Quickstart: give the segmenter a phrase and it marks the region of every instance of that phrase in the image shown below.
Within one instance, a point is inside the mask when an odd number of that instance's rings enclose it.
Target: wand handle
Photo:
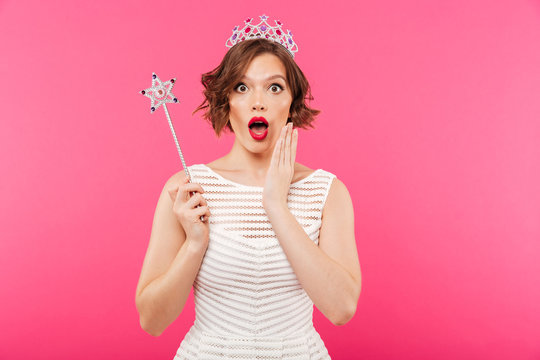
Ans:
[[[188,177],[190,184],[191,182],[191,177],[187,166],[186,165],[180,146],[170,117],[166,104],[163,104],[163,106],[169,125],[176,145],[182,164],[184,170]],[[204,215],[200,215],[200,220],[204,222]],[[195,192],[190,192],[190,196],[194,196]],[[201,206],[196,206],[199,207]]]

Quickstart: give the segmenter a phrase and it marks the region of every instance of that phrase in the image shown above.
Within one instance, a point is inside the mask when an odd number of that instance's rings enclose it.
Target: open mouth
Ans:
[[[261,121],[255,121],[257,122],[253,122],[249,127],[251,131],[256,133],[257,134],[261,134],[268,129],[268,125],[265,123]]]
[[[261,140],[265,138],[268,132],[268,123],[264,117],[253,117],[250,121],[248,125],[250,133],[253,138],[257,140]]]

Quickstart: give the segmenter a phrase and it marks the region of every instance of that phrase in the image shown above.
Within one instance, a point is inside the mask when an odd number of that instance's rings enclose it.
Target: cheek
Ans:
[[[245,102],[238,98],[233,98],[229,100],[229,107],[231,112],[237,112],[242,111],[243,108],[245,108]]]
[[[233,128],[233,132],[235,132],[235,128],[237,129],[239,125],[238,125],[241,120],[242,116],[242,107],[238,100],[234,99],[230,98],[232,99],[229,99],[229,111],[228,115],[229,121],[230,126]]]
[[[238,103],[238,101],[234,100],[230,100],[229,103],[229,108],[230,114],[235,114],[239,111],[240,107]]]
[[[291,99],[282,99],[279,103],[278,105],[282,112],[288,112],[292,103]]]
[[[237,104],[237,102],[234,98],[230,98],[232,99],[229,99],[229,107],[231,111],[236,108]]]
[[[287,96],[283,96],[281,99],[282,106],[286,107],[290,107],[291,103],[292,105],[292,99],[293,101],[292,95],[288,92],[287,91]]]

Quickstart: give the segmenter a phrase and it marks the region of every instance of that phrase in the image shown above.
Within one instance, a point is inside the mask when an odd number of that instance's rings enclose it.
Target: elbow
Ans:
[[[352,297],[348,303],[343,304],[339,312],[337,312],[330,317],[329,318],[332,324],[336,326],[340,326],[344,325],[350,321],[354,316],[356,312],[357,306],[358,301],[361,289],[359,286],[356,292],[355,291],[355,296]]]
[[[354,316],[356,312],[356,303],[355,303],[351,306],[349,306],[343,309],[340,313],[336,314],[329,319],[333,325],[338,326],[340,326],[344,325],[350,321]]]
[[[163,331],[163,329],[156,329],[155,324],[152,324],[148,319],[152,317],[147,316],[148,314],[145,317],[145,313],[143,310],[143,306],[141,302],[142,298],[140,296],[136,298],[136,307],[139,314],[139,323],[141,328],[147,333],[152,336],[156,337],[161,335]]]
[[[147,333],[152,336],[156,337],[160,336],[163,332],[163,330],[157,329],[151,326],[148,322],[144,320],[142,316],[141,315],[139,320],[141,328]]]

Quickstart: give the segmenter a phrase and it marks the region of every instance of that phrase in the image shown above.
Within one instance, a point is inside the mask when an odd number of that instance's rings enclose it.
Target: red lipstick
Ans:
[[[248,125],[250,134],[255,140],[262,140],[267,136],[268,132],[268,123],[264,117],[254,117],[249,121]],[[252,128],[251,124],[254,124],[255,124]],[[259,123],[258,125],[254,123]]]

